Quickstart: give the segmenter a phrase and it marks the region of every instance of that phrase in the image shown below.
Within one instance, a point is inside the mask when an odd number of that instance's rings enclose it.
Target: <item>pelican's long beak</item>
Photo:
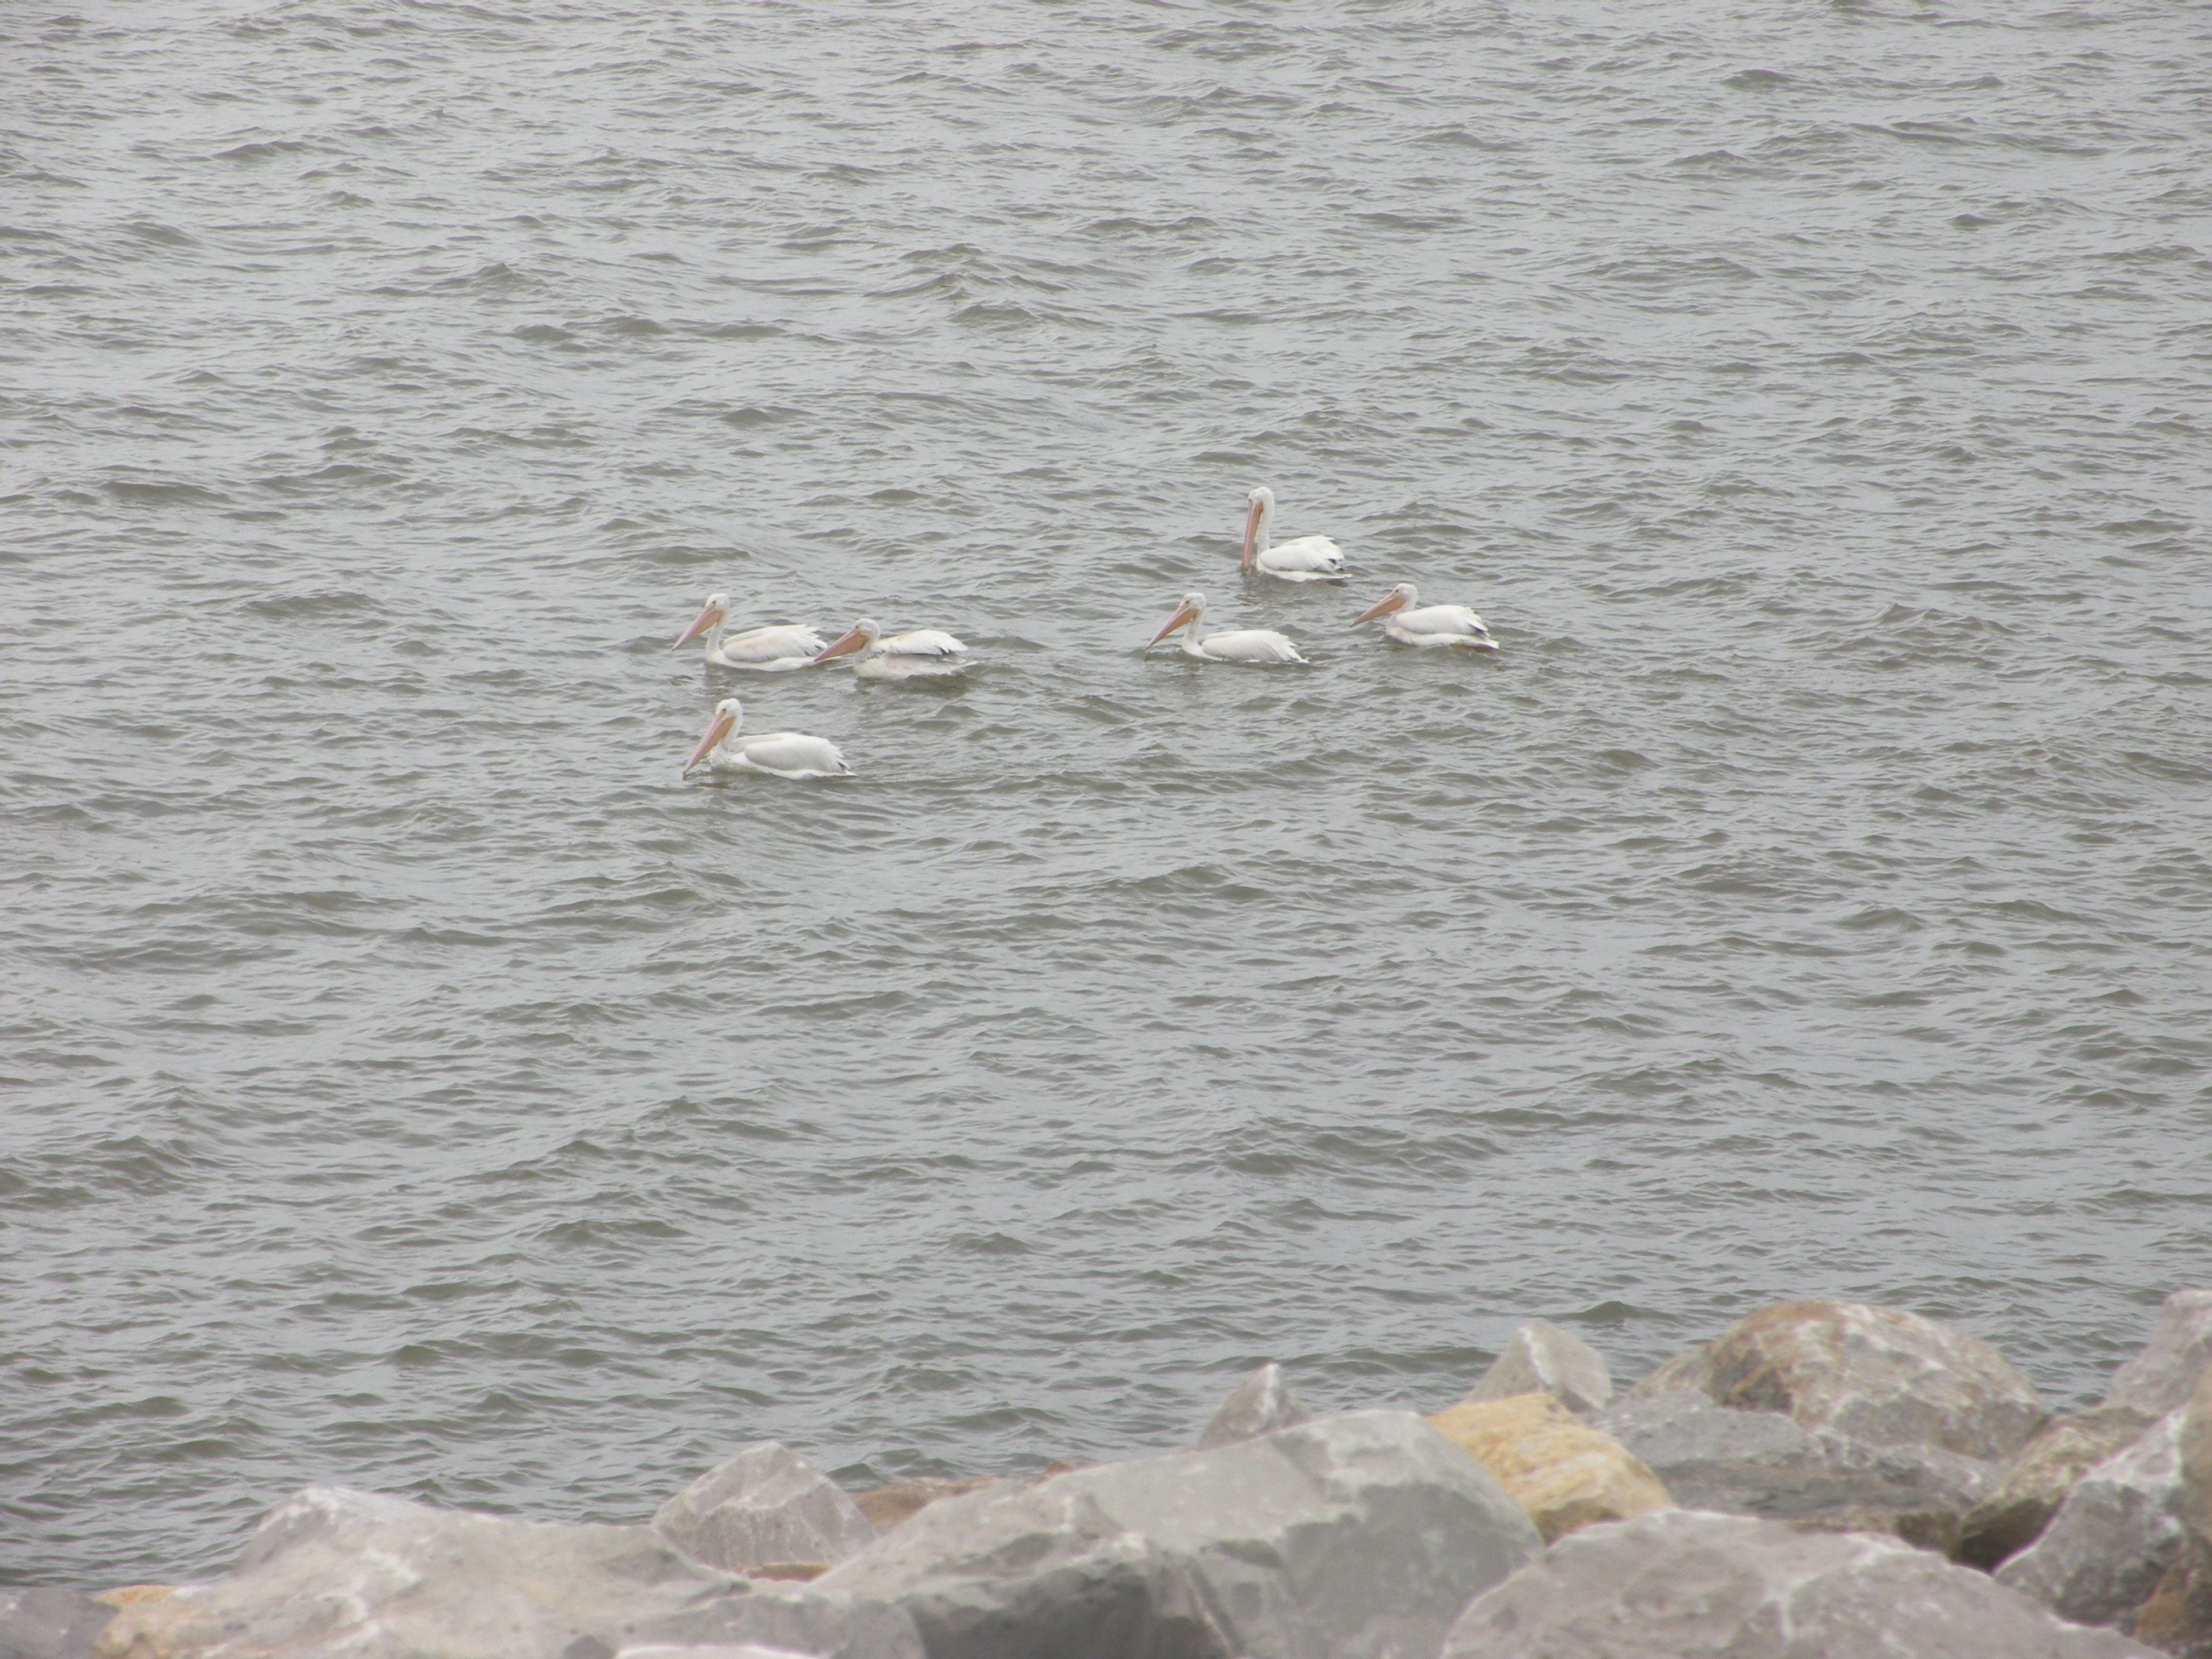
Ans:
[[[1386,615],[1401,608],[1406,602],[1402,596],[1394,592],[1376,602],[1354,619],[1350,627],[1356,628],[1379,617]]]
[[[679,648],[706,631],[721,619],[723,613],[720,607],[709,605],[702,608],[684,633],[669,649]]]
[[[1194,621],[1198,613],[1188,605],[1180,606],[1144,648],[1148,652],[1177,629]]]
[[[825,647],[811,660],[809,665],[818,665],[834,659],[851,654],[863,648],[866,643],[866,636],[858,629],[851,629]]]
[[[1263,504],[1255,501],[1249,507],[1241,557],[1241,568],[1249,574],[1254,563],[1255,550],[1263,510]]]
[[[682,775],[687,776],[728,734],[733,723],[732,715],[717,712],[712,720],[703,737],[685,763]]]

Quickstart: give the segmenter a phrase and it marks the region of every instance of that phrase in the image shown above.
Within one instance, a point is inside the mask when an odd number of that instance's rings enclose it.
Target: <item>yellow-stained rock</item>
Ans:
[[[1496,1400],[1463,1402],[1427,1419],[1431,1426],[1485,1467],[1523,1508],[1547,1543],[1587,1524],[1627,1518],[1672,1505],[1665,1486],[1650,1469],[1613,1437],[1584,1424],[1550,1394],[1530,1393]]]
[[[118,1609],[141,1603],[163,1600],[176,1594],[176,1586],[145,1583],[117,1587],[98,1594],[93,1598],[101,1604]]]

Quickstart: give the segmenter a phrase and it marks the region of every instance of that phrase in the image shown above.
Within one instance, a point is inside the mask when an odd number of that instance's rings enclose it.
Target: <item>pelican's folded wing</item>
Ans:
[[[1257,562],[1262,569],[1273,574],[1290,575],[1340,575],[1345,565],[1340,550],[1329,538],[1308,535],[1280,544],[1260,553]]]
[[[739,635],[725,637],[721,648],[723,656],[735,660],[762,661],[817,655],[827,644],[812,628],[804,625],[778,625],[753,629]]]
[[[963,642],[948,633],[939,629],[921,629],[893,636],[882,642],[885,653],[900,655],[939,657],[963,654],[967,649]]]

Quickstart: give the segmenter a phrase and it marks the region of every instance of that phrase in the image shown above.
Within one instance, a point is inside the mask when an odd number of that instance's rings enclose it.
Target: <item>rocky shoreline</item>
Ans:
[[[2147,1344],[2091,1410],[2057,1417],[1993,1347],[1907,1311],[1851,1304],[1798,1301],[1765,1308],[1617,1395],[1603,1358],[1571,1334],[1540,1322],[1523,1326],[1463,1400],[1429,1415],[1386,1409],[1313,1419],[1272,1364],[1245,1377],[1185,1450],[1023,1478],[911,1481],[848,1495],[802,1454],[771,1442],[747,1445],[665,1503],[649,1525],[562,1524],[457,1512],[343,1488],[307,1488],[265,1516],[231,1571],[201,1585],[0,1590],[0,1659],[2109,1659],[2152,1654],[2212,1659],[2212,1290],[2168,1296]]]

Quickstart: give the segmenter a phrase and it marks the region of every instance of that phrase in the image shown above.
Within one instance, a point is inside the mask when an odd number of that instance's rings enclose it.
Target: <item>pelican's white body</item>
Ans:
[[[709,596],[699,614],[677,642],[678,648],[704,631],[707,635],[705,659],[710,665],[726,669],[752,672],[787,672],[806,666],[825,647],[817,630],[805,624],[766,625],[734,635],[726,635],[729,603],[726,595],[717,593]]]
[[[806,779],[853,775],[836,744],[822,737],[791,732],[775,732],[726,738],[707,757],[708,765],[717,770],[752,770],[788,779]]]
[[[1384,635],[1399,644],[1419,647],[1455,646],[1495,651],[1498,647],[1477,614],[1466,606],[1439,605],[1393,614],[1383,620]]]
[[[855,657],[854,672],[857,678],[872,680],[891,680],[959,674],[973,665],[964,642],[943,629],[924,629],[885,636],[873,622],[863,617],[847,635],[826,647],[819,661],[849,654]]]
[[[1345,576],[1342,552],[1330,538],[1316,535],[1301,537],[1277,545],[1265,545],[1266,531],[1261,532],[1262,544],[1255,552],[1254,567],[1259,574],[1289,581],[1337,581]]]
[[[1183,655],[1206,661],[1245,664],[1301,663],[1306,661],[1288,637],[1272,629],[1218,630],[1200,639],[1193,628],[1180,641],[1180,648]]]
[[[1384,635],[1395,642],[1413,647],[1455,647],[1493,651],[1499,649],[1480,617],[1469,607],[1452,605],[1418,605],[1418,589],[1411,583],[1401,583],[1352,624],[1355,628],[1378,617],[1382,619]]]
[[[1289,637],[1270,629],[1219,630],[1200,638],[1198,629],[1206,609],[1202,594],[1187,595],[1169,621],[1146,647],[1147,652],[1174,631],[1184,630],[1179,647],[1183,655],[1198,660],[1245,665],[1306,663]]]
[[[1307,535],[1277,544],[1271,544],[1271,526],[1274,504],[1272,490],[1263,486],[1252,491],[1248,498],[1248,520],[1244,566],[1245,571],[1291,582],[1340,581],[1346,577],[1343,555],[1334,540],[1321,535]]]
[[[725,638],[719,626],[708,640],[705,659],[714,665],[728,669],[758,672],[786,672],[805,666],[825,646],[818,632],[807,625],[777,625],[759,628]]]
[[[718,771],[756,771],[788,779],[812,779],[854,775],[837,746],[829,739],[809,734],[783,732],[740,736],[742,709],[738,699],[728,699],[719,704],[703,739],[684,767],[686,775],[702,763]]]

